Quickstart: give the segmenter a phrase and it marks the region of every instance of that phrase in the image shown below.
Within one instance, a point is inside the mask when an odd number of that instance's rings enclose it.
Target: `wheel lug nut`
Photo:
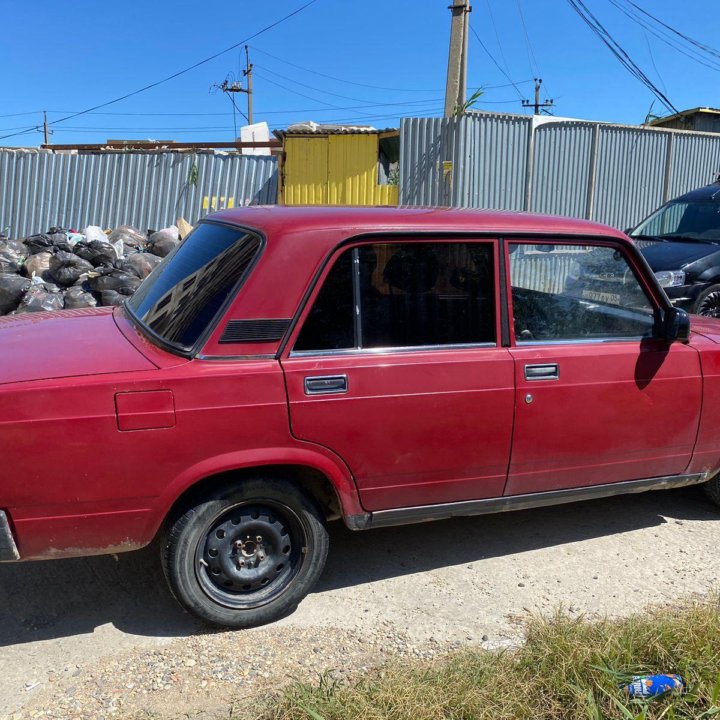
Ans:
[[[256,535],[256,541],[257,543],[261,543],[263,539],[262,536],[258,535],[257,537]]]

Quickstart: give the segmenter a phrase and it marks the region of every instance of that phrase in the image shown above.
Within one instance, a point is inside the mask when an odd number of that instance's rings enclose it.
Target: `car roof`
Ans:
[[[715,182],[708,185],[691,191],[670,201],[673,202],[686,202],[690,203],[699,202],[715,202],[720,203],[720,182]]]
[[[207,219],[235,224],[257,229],[267,236],[304,231],[333,231],[329,235],[349,237],[366,234],[405,233],[411,232],[438,233],[456,232],[518,235],[605,236],[629,242],[626,235],[608,226],[583,220],[521,212],[429,207],[355,207],[333,206],[287,206],[275,205],[237,208],[212,214]]]

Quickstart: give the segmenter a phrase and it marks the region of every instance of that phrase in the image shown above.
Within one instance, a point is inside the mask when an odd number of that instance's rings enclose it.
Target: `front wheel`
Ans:
[[[164,571],[173,594],[187,610],[207,621],[220,626],[244,628],[271,622],[291,612],[315,584],[323,570],[328,550],[328,538],[322,514],[315,502],[293,483],[273,479],[240,481],[238,485],[220,488],[189,509],[171,525],[162,549]]]
[[[717,318],[720,318],[720,284],[714,284],[703,291],[698,298],[695,305],[695,313],[699,315]]]

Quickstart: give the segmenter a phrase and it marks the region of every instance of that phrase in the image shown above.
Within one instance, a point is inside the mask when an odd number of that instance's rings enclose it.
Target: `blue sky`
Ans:
[[[4,31],[0,51],[0,136],[39,124],[46,108],[51,121],[131,92],[231,46],[302,5],[307,0],[250,0],[190,2],[183,0],[126,0],[122,3],[0,0]],[[340,1],[318,0],[304,11],[250,42],[255,71],[255,120],[267,120],[272,128],[303,120],[355,122],[383,127],[397,126],[400,116],[433,116],[442,114],[450,23],[449,0]],[[487,87],[477,107],[486,110],[523,113],[519,97],[532,98],[532,77],[539,73],[544,80],[543,96],[556,99],[556,115],[628,123],[642,122],[654,101],[651,92],[632,77],[581,21],[566,0],[474,0],[471,22],[495,63],[471,35],[469,49],[469,89]],[[229,140],[234,136],[232,107],[227,97],[210,89],[232,73],[236,76],[244,58],[237,49],[157,87],[106,108],[54,126],[53,143],[96,143],[111,138],[145,138],[186,140]],[[703,105],[720,106],[718,71],[687,58],[632,22],[608,0],[584,0],[636,62],[679,109]],[[634,0],[668,24],[709,45],[720,46],[720,16],[716,0]],[[39,132],[2,139],[0,144],[33,146],[43,141]],[[245,96],[238,95],[237,104],[245,111]],[[664,112],[656,100],[653,112]]]

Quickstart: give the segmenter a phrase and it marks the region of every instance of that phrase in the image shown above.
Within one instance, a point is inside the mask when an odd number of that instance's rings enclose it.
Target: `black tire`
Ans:
[[[694,310],[696,314],[711,317],[720,318],[720,284],[713,284],[701,293],[696,301]]]
[[[185,512],[172,523],[162,545],[163,568],[172,593],[187,610],[212,624],[225,627],[246,628],[271,622],[292,612],[318,580],[325,565],[329,543],[323,515],[314,501],[292,482],[273,479],[251,479],[217,489]]]
[[[720,474],[702,485],[705,494],[720,508]]]

